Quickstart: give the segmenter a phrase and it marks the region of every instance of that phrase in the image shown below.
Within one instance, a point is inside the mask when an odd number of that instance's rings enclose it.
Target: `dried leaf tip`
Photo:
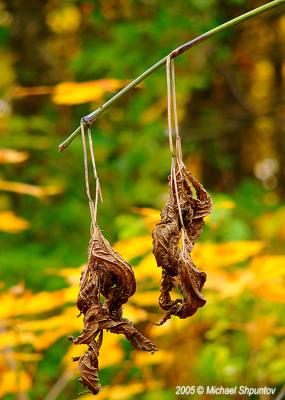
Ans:
[[[103,339],[103,334],[104,330],[119,334],[124,334],[125,336],[136,349],[147,351],[154,353],[157,349],[155,345],[134,327],[133,323],[122,316],[123,312],[123,306],[136,291],[136,286],[134,274],[131,266],[117,253],[112,248],[109,242],[105,239],[97,225],[93,229],[88,250],[88,263],[81,275],[80,284],[80,288],[77,301],[77,306],[79,310],[84,316],[84,328],[81,334],[77,338],[70,337],[74,344],[88,344],[88,349],[82,356],[75,359],[77,361],[81,376],[80,380],[83,385],[89,388],[93,394],[99,393],[101,386],[99,380],[99,369],[98,358]]]
[[[203,306],[206,302],[201,292],[203,286],[206,280],[206,274],[198,269],[194,264],[191,257],[191,252],[203,229],[204,223],[204,218],[211,213],[212,207],[212,201],[210,196],[199,182],[195,179],[182,162],[179,163],[175,162],[169,181],[170,190],[168,200],[165,206],[161,211],[161,220],[156,226],[152,233],[153,241],[153,253],[156,259],[157,266],[162,268],[162,277],[159,301],[160,307],[165,311],[165,315],[159,323],[159,326],[174,315],[184,319],[194,314],[198,308]],[[172,300],[171,293],[177,287],[181,293],[181,298]],[[181,239],[183,245],[179,245]]]

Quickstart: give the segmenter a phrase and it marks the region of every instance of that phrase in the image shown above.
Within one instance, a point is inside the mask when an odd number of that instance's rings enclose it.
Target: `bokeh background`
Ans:
[[[166,132],[167,122],[165,69],[161,68],[116,103],[109,111],[99,118],[93,131],[96,156],[104,200],[99,209],[99,224],[105,235],[134,267],[138,285],[137,293],[125,308],[125,314],[160,347],[160,351],[153,356],[134,351],[123,337],[106,333],[100,356],[100,378],[104,388],[98,399],[172,400],[178,385],[270,386],[281,392],[285,381],[284,303],[285,175],[284,89],[285,75],[285,19],[283,6],[216,36],[176,59],[176,76],[179,117],[185,163],[211,193],[214,201],[214,210],[192,255],[199,268],[207,272],[208,278],[204,291],[208,304],[189,320],[173,319],[162,327],[153,326],[162,316],[157,304],[161,271],[156,267],[151,251],[151,232],[166,197],[170,160]],[[59,143],[78,126],[80,118],[93,110],[120,88],[177,46],[223,22],[264,3],[252,0],[178,0],[174,1],[132,0],[69,1],[65,0],[0,0],[0,243],[0,396],[4,399],[76,400],[82,390],[71,357],[84,353],[84,348],[70,346],[66,336],[80,331],[83,321],[77,318],[75,303],[81,266],[86,262],[90,220],[84,185],[82,147],[80,137],[61,155],[57,149]],[[85,393],[81,400],[94,398]],[[256,395],[262,400],[271,396]],[[236,395],[230,398],[248,398]]]

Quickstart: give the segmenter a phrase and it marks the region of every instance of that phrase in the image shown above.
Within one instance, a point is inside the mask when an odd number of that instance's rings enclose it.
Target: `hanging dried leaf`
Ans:
[[[162,274],[161,291],[159,299],[159,303],[162,309],[166,311],[165,315],[159,324],[162,324],[173,315],[177,315],[181,318],[186,318],[194,314],[198,308],[204,305],[206,301],[201,293],[201,290],[206,280],[206,274],[198,270],[195,266],[190,255],[196,241],[199,237],[202,231],[204,223],[203,218],[211,213],[212,202],[210,197],[203,187],[190,173],[182,163],[176,163],[175,170],[169,179],[170,185],[170,195],[165,207],[161,210],[161,220],[156,226],[153,232],[153,252],[158,266],[162,268]],[[183,298],[172,300],[171,295],[171,291],[175,288],[179,288]],[[182,240],[182,249],[179,244],[181,238]]]
[[[73,359],[78,362],[82,384],[90,389],[93,394],[97,394],[101,388],[98,376],[98,357],[103,338],[103,333],[104,329],[113,333],[124,334],[125,336],[136,349],[152,352],[156,351],[156,347],[141,333],[133,326],[132,322],[127,319],[122,317],[122,307],[135,292],[136,286],[134,274],[131,267],[119,254],[114,251],[109,243],[103,236],[98,226],[95,225],[89,245],[88,254],[88,264],[81,274],[80,283],[80,289],[77,301],[77,307],[84,316],[84,328],[81,334],[77,338],[69,337],[76,344],[87,344],[88,348],[84,355]]]

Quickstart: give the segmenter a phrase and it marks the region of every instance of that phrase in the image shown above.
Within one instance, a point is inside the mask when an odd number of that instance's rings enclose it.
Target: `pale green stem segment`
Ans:
[[[276,7],[285,4],[285,0],[274,0],[233,19],[212,29],[188,42],[177,48],[148,69],[135,79],[132,81],[117,93],[101,106],[91,113],[82,118],[82,122],[91,128],[97,117],[101,114],[120,98],[123,95],[136,86],[161,66],[166,63],[168,57],[175,58],[186,51],[220,32],[247,20]],[[64,151],[80,132],[80,125],[66,140],[59,145],[59,151]]]

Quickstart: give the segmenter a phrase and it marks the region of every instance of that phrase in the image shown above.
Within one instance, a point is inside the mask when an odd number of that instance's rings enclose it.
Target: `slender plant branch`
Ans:
[[[148,76],[158,69],[161,66],[166,63],[168,57],[174,58],[180,55],[186,51],[222,31],[238,24],[276,7],[285,3],[285,0],[274,0],[226,22],[212,29],[188,42],[177,48],[148,69],[122,89],[101,106],[86,116],[82,118],[82,122],[86,125],[90,127],[93,125],[98,116],[106,110],[122,96],[136,86]],[[80,127],[78,127],[66,140],[59,145],[59,151],[64,151],[80,132]]]

